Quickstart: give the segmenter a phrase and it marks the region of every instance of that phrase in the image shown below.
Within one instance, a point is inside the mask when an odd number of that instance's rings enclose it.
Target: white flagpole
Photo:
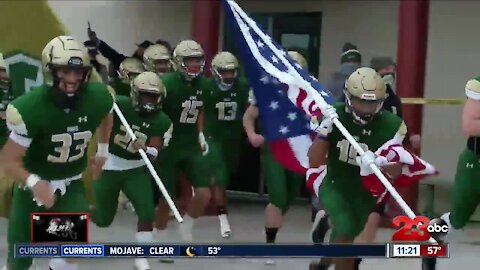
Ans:
[[[179,223],[183,223],[183,219],[181,215],[175,205],[164,185],[156,172],[147,155],[143,149],[140,149],[139,152],[146,165],[163,195],[166,200],[176,219]],[[127,132],[133,141],[137,139],[134,133],[126,119],[118,106],[114,102],[114,107],[115,112],[119,118],[125,128],[126,128]]]
[[[285,52],[278,49],[276,47],[269,36],[263,33],[263,32],[256,24],[242,9],[234,0],[227,0],[234,15],[237,15],[247,22],[248,26],[256,32],[262,40],[273,52],[276,57],[288,68],[290,75],[293,75],[292,82],[294,80],[296,84],[300,83],[302,88],[306,90],[314,99],[319,105],[326,106],[327,104],[317,91],[306,81],[301,76],[285,57]],[[416,216],[415,214],[399,194],[393,186],[376,165],[373,163],[369,166],[375,174],[406,214],[413,220]],[[338,119],[333,119],[333,122],[336,126],[358,153],[360,155],[366,153]],[[433,243],[437,243],[432,237],[428,240]]]

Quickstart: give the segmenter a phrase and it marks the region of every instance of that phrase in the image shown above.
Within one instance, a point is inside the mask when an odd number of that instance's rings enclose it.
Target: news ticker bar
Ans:
[[[431,257],[449,257],[448,245],[393,244],[373,245],[163,245],[159,244],[153,245],[111,244],[17,244],[15,250],[15,257],[86,257],[92,258],[105,257],[199,257],[203,258],[222,257],[339,257],[356,257],[369,258],[367,257],[400,258]]]

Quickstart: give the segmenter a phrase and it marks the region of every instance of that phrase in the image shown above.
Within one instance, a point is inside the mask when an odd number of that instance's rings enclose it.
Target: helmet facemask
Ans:
[[[125,69],[122,69],[117,71],[119,77],[122,81],[123,83],[128,84],[135,79],[135,77],[139,75],[141,73],[135,72],[130,72]]]
[[[139,60],[135,58],[125,58],[121,63],[118,69],[118,75],[122,82],[126,84],[130,84],[139,74],[145,71],[143,63]]]
[[[160,110],[161,108],[161,104],[163,97],[163,95],[162,95],[157,92],[153,92],[148,90],[141,89],[137,89],[134,91],[132,91],[132,95],[134,95],[133,100],[135,100],[134,104],[136,109],[137,110],[142,114],[151,114],[156,112]]]
[[[58,106],[64,109],[75,109],[78,101],[81,95],[83,84],[89,80],[91,70],[91,66],[84,66],[80,58],[76,58],[72,57],[67,66],[49,64],[48,67],[52,77],[52,86],[55,99],[54,99]]]
[[[384,98],[380,99],[372,98],[360,98],[352,95],[347,91],[345,91],[346,107],[347,112],[353,116],[355,122],[360,125],[365,125],[369,123],[381,110],[383,106]]]
[[[160,76],[161,76],[171,70],[171,63],[170,59],[149,59],[147,62],[146,66],[146,70],[154,72]]]
[[[203,55],[199,56],[196,56],[182,57],[180,62],[180,66],[182,73],[185,77],[185,79],[189,81],[196,78],[197,77],[202,74],[204,69],[205,63],[205,59]]]
[[[220,90],[224,91],[228,91],[232,88],[238,73],[237,69],[220,69],[217,67],[212,67],[212,72],[214,76],[216,82]]]

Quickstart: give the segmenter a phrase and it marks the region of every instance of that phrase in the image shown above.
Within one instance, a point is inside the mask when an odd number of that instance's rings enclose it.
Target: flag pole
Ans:
[[[288,69],[292,76],[291,80],[296,84],[300,83],[302,88],[312,96],[316,103],[322,106],[328,105],[318,92],[305,80],[302,77],[286,58],[284,52],[276,48],[269,36],[263,33],[263,32],[256,24],[243,10],[234,0],[226,0],[236,18],[237,15],[247,22],[248,26],[252,28],[259,36],[266,45],[271,49],[274,54]],[[399,194],[393,186],[376,165],[375,163],[371,163],[370,167],[374,173],[410,219],[414,219],[416,216],[415,214]],[[359,155],[363,155],[365,152],[358,143],[338,119],[334,117],[333,122],[339,130],[354,148]],[[432,237],[428,240],[432,243],[438,243]],[[263,64],[259,61],[261,65]]]
[[[146,165],[154,179],[161,192],[173,213],[176,219],[179,223],[183,223],[183,218],[179,212],[165,187],[155,170],[148,157],[146,153],[143,149],[139,149],[139,152]],[[116,103],[114,103],[114,110],[123,125],[126,129],[132,141],[134,141],[137,139],[134,133],[126,119],[120,109]]]

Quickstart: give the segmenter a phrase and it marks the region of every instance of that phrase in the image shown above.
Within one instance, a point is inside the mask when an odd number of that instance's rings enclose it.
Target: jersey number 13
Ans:
[[[232,121],[236,119],[237,109],[237,103],[235,102],[220,102],[216,104],[216,108],[218,109],[218,120],[225,121]]]

